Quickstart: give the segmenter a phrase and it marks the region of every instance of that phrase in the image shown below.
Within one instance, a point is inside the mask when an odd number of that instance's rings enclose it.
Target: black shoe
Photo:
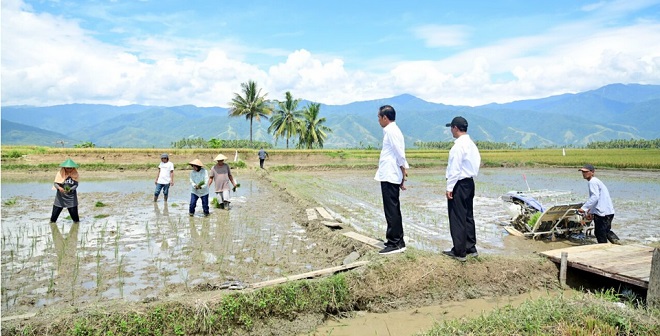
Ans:
[[[467,258],[466,257],[462,257],[455,255],[453,249],[449,249],[451,250],[447,250],[443,251],[443,254],[448,256],[454,259],[462,262],[466,262],[467,260]]]
[[[479,253],[477,252],[473,252],[471,253],[467,253],[466,257],[467,255],[467,257],[471,257],[475,258],[479,256]]]
[[[192,217],[194,216],[194,213],[189,213],[189,216]]]
[[[406,247],[401,247],[401,248],[394,246],[386,246],[385,248],[379,251],[379,254],[384,255],[397,253],[401,253],[405,251],[406,249]]]

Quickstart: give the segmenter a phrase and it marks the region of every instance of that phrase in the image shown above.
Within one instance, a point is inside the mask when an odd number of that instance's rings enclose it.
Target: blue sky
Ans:
[[[560,1],[319,1],[85,0],[2,0],[2,105],[51,105],[71,103],[226,106],[243,81],[254,80],[271,99],[282,99],[288,90],[296,97],[328,104],[339,104],[389,97],[406,93],[437,103],[474,106],[495,102],[500,103],[589,90],[613,83],[660,84],[660,0]]]

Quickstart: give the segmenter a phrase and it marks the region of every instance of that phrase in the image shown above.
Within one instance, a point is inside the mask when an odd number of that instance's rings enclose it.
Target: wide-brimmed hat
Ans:
[[[61,164],[60,163],[60,167],[69,168],[78,168],[79,166],[79,165],[75,163],[72,159],[69,158]]]
[[[196,159],[188,163],[191,165],[200,166],[198,167],[202,167],[205,165],[198,159]]]
[[[217,161],[221,161],[221,160],[223,161],[227,159],[227,157],[225,155],[221,154],[219,154],[219,156],[218,154],[214,160]]]

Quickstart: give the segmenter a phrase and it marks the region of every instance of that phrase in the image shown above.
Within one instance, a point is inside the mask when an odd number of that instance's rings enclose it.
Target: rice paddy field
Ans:
[[[2,316],[109,300],[136,302],[147,302],[215,289],[230,281],[248,284],[340,265],[353,251],[362,256],[374,254],[367,246],[350,240],[308,218],[305,211],[312,207],[323,207],[348,229],[376,239],[384,239],[385,227],[379,184],[373,179],[379,151],[350,150],[346,151],[271,151],[264,170],[259,169],[255,151],[236,151],[246,168],[234,168],[234,174],[241,186],[232,196],[231,211],[213,208],[210,217],[201,216],[201,203],[194,217],[187,215],[190,195],[186,163],[196,157],[210,163],[218,150],[189,150],[169,151],[177,168],[169,202],[153,202],[153,180],[160,150],[114,149],[40,149],[31,147],[3,148],[1,199],[2,203]],[[483,167],[476,182],[475,214],[479,252],[485,255],[523,255],[573,244],[593,243],[595,239],[568,241],[531,240],[509,236],[501,227],[509,221],[499,196],[510,190],[544,189],[569,191],[567,197],[546,202],[583,202],[587,197],[587,185],[576,168],[587,162],[597,165],[597,175],[610,188],[616,211],[613,229],[625,243],[660,245],[660,173],[660,152],[647,150],[618,151],[565,149],[554,150],[492,151],[482,152]],[[438,252],[451,246],[443,187],[446,151],[411,151],[408,188],[401,197],[407,245],[423,251]],[[48,223],[55,193],[51,188],[57,165],[68,157],[81,164],[79,190],[81,223],[73,223],[64,210],[57,223]],[[7,158],[5,154],[14,150],[23,152],[16,158]]]

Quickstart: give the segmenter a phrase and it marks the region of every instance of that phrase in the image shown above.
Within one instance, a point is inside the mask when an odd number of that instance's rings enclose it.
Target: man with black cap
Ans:
[[[468,123],[465,118],[458,116],[445,126],[451,128],[452,136],[456,139],[449,153],[448,163],[446,171],[446,197],[448,201],[448,209],[450,229],[453,244],[453,248],[442,252],[457,260],[465,262],[467,256],[478,257],[476,246],[476,232],[473,211],[473,201],[475,193],[475,186],[473,178],[478,175],[481,160],[479,150],[467,133]]]
[[[615,244],[619,242],[619,239],[615,233],[611,231],[611,225],[614,215],[614,207],[608,189],[601,180],[594,176],[595,172],[594,165],[587,164],[578,170],[581,171],[584,179],[588,180],[589,198],[578,211],[583,214],[593,216],[595,234],[597,239],[598,243],[607,243],[609,241]]]

